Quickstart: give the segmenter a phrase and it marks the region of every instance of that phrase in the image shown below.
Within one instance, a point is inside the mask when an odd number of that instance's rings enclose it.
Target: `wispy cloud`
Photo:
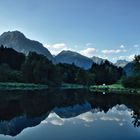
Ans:
[[[97,52],[97,49],[95,48],[87,48],[85,49],[80,51],[80,54],[85,55],[83,56],[91,57],[95,55],[95,52]]]
[[[131,55],[121,56],[117,56],[112,58],[113,61],[122,60],[133,61],[135,54],[129,54]]]
[[[49,50],[53,55],[57,55],[59,53],[64,50],[74,50],[70,48],[68,48],[68,46],[64,43],[58,43],[51,45],[46,43],[44,46],[48,49],[49,49]]]
[[[128,50],[122,49],[109,49],[111,50],[105,49],[107,50],[102,50],[102,53],[106,55],[115,54],[121,53],[122,52],[126,52]]]
[[[128,57],[126,56],[117,56],[112,58],[113,61],[122,60],[128,60]]]
[[[86,47],[88,47],[91,46],[89,47],[93,46],[93,43],[86,43]]]
[[[137,48],[139,47],[139,44],[136,44],[132,47]]]
[[[120,48],[123,49],[126,47],[124,45],[120,45]]]
[[[64,50],[69,50],[80,53],[81,54],[88,57],[91,57],[96,54],[94,53],[98,51],[96,48],[92,47],[94,45],[92,43],[88,43],[84,46],[88,47],[85,49],[78,50],[79,46],[75,45],[75,49],[68,47],[68,45],[64,43],[58,43],[51,45],[47,43],[43,45],[45,46],[43,47],[46,47],[53,55],[57,55],[59,53]]]
[[[131,62],[134,58],[135,54],[132,54],[128,56],[128,58]]]

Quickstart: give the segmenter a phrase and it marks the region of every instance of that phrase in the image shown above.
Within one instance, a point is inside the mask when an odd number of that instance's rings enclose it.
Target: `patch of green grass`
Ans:
[[[118,89],[124,89],[124,87],[120,84],[115,83],[117,84],[107,85],[94,85],[90,87],[93,88],[97,88],[104,89],[108,88],[111,89],[109,88]]]
[[[3,83],[5,82],[0,82],[0,90],[30,90],[41,89],[45,89],[49,87],[46,85],[39,84],[25,83],[5,83],[7,82]]]
[[[111,84],[113,85],[108,85],[109,88],[117,88],[124,89],[124,87],[120,84]]]
[[[66,89],[73,89],[84,88],[87,87],[79,84],[73,84],[63,83],[61,87],[61,88]]]
[[[92,91],[103,92],[103,91],[108,92],[118,92],[118,93],[122,92],[123,94],[123,92],[128,93],[140,93],[140,89],[135,89],[127,88],[123,87],[120,83],[115,83],[117,84],[107,85],[96,85],[90,86],[90,90]]]

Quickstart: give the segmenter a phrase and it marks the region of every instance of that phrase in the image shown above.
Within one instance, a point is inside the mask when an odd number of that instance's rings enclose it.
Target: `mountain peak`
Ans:
[[[122,67],[124,67],[130,62],[128,61],[124,59],[125,60],[117,60],[115,64],[116,66],[124,68]]]
[[[22,32],[15,30],[17,31],[11,31],[5,32],[0,36],[3,37],[9,37],[9,39],[14,39],[12,38],[20,37],[25,38],[24,34]]]
[[[41,54],[45,56],[50,60],[53,60],[54,59],[50,52],[49,52],[47,48],[44,47],[41,43],[37,41],[31,40],[25,37],[25,36],[22,32],[18,31],[7,31],[9,32],[4,32],[0,37],[0,45],[3,45],[9,48],[12,48],[19,52],[21,52],[25,54],[28,54],[30,51],[35,52],[39,54]]]
[[[116,63],[119,62],[130,62],[124,59],[119,59],[121,60],[117,60]]]
[[[93,62],[100,65],[100,64],[105,62],[106,59],[101,58],[96,56],[94,56],[90,59],[94,61]]]
[[[76,52],[77,51],[67,50],[63,50],[59,53],[69,53],[74,54],[72,53],[80,54]]]
[[[93,61],[89,58],[80,54],[79,53],[68,50],[66,52],[65,50],[61,52],[56,56],[55,55],[55,59],[56,63],[63,63],[70,64],[74,64],[79,67],[86,69],[92,68],[91,67],[93,63]]]

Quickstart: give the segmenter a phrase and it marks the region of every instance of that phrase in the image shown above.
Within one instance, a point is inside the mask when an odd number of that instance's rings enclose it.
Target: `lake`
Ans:
[[[1,91],[0,94],[0,140],[94,140],[92,139],[99,140],[140,140],[140,95],[132,94],[126,94],[104,93],[97,93],[91,92],[85,89],[73,90],[75,89],[67,90],[54,89],[50,89],[47,91]]]

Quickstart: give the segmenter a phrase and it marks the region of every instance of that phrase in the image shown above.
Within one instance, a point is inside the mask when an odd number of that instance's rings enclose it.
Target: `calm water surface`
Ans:
[[[47,91],[33,91],[35,92],[28,91],[20,92],[14,91],[10,91],[0,92],[0,140],[94,140],[92,139],[99,140],[140,140],[140,95],[120,94],[111,94],[93,93],[86,90],[51,90]]]

